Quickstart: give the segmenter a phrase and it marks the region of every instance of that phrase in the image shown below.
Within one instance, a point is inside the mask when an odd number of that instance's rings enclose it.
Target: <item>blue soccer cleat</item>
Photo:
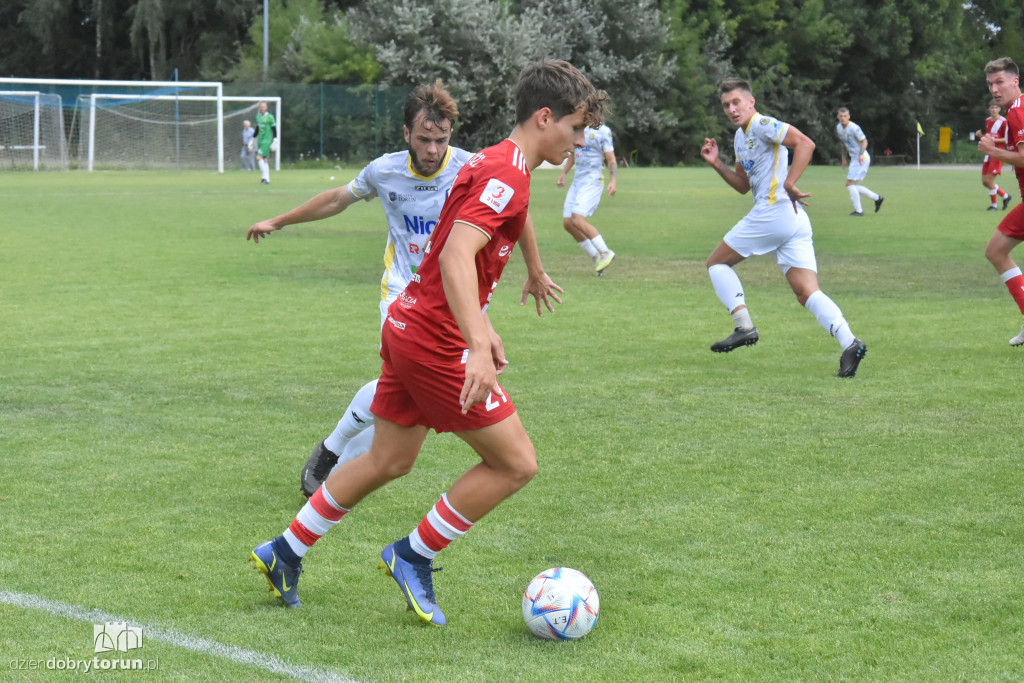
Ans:
[[[270,587],[271,592],[282,599],[287,607],[299,607],[301,603],[297,594],[297,583],[302,570],[301,562],[298,567],[293,568],[278,557],[272,546],[273,541],[267,541],[257,546],[250,555],[250,560],[253,564],[255,569],[264,575]]]
[[[394,544],[390,544],[382,552],[378,568],[383,570],[396,581],[406,600],[409,609],[413,610],[422,621],[437,626],[445,626],[446,620],[436,601],[432,583],[432,572],[441,570],[432,568],[432,562],[412,563],[401,558],[395,550]]]

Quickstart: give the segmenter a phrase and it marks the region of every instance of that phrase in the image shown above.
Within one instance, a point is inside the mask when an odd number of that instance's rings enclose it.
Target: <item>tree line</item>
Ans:
[[[269,4],[269,71],[263,73],[263,6],[252,0],[8,0],[0,5],[0,75],[53,78],[218,80],[237,83],[276,82],[406,86],[442,78],[461,106],[458,145],[477,149],[505,136],[512,126],[512,84],[525,62],[543,55],[569,59],[612,96],[610,120],[619,154],[647,164],[697,163],[703,137],[725,138],[733,133],[718,104],[714,86],[726,75],[740,75],[752,81],[760,110],[793,123],[818,142],[816,162],[834,163],[840,152],[834,138],[835,108],[846,105],[868,134],[873,155],[913,153],[918,122],[930,133],[923,141],[926,154],[933,152],[940,124],[963,132],[979,128],[988,99],[982,67],[992,58],[1007,55],[1024,64],[1024,5],[1017,0],[634,0],[271,0]]]

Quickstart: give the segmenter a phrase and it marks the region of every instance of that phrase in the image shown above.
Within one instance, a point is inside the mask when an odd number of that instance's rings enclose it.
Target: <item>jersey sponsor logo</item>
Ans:
[[[486,158],[484,154],[480,152],[478,152],[471,157],[467,163],[470,166],[474,168]]]
[[[438,190],[438,186],[424,185],[418,185],[413,188],[417,191],[425,191],[432,192]]]
[[[399,330],[404,330],[406,327],[405,323],[400,322],[395,320],[393,317],[389,316],[387,321]]]
[[[400,201],[403,202],[413,202],[417,201],[415,196],[407,194],[399,193],[392,191],[388,193],[389,200],[393,203]]]
[[[437,224],[437,220],[429,220],[421,216],[412,216],[404,215],[405,224],[407,231],[416,234],[429,235]]]
[[[500,214],[506,207],[514,194],[514,190],[510,187],[496,178],[492,178],[488,183],[480,197],[480,201],[494,210],[495,212]]]
[[[408,296],[404,291],[398,296],[398,302],[400,306],[407,309],[413,307],[417,302],[417,298]]]

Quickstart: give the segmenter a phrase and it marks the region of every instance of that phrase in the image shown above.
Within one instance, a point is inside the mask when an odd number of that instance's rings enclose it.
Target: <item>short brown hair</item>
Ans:
[[[422,110],[424,114],[424,121],[437,125],[447,120],[453,126],[459,114],[457,104],[442,84],[441,79],[437,79],[434,83],[421,85],[414,89],[407,97],[404,104],[404,123],[411,130],[415,120]]]
[[[581,72],[566,61],[545,59],[528,64],[520,73],[514,92],[514,97],[517,125],[523,123],[537,110],[547,107],[551,110],[556,119],[560,119],[583,108],[586,126],[596,127],[602,123],[608,98],[606,92],[597,90]]]
[[[752,95],[753,93],[750,83],[744,79],[736,77],[725,78],[719,85],[718,90],[719,97],[720,96],[738,89],[746,92]]]
[[[843,106],[837,109],[837,113],[844,113],[849,114],[849,110],[847,107]]]
[[[1003,71],[1010,73],[1019,78],[1019,69],[1016,63],[1009,57],[1003,57],[990,61],[985,68],[985,74],[989,75]]]

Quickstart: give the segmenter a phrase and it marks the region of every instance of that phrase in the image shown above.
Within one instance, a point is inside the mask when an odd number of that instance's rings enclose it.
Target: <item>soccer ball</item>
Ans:
[[[600,605],[597,591],[586,575],[574,569],[557,566],[540,573],[529,584],[524,594],[522,604],[524,618],[529,629],[536,637],[548,639],[578,639],[590,632],[598,620]]]

